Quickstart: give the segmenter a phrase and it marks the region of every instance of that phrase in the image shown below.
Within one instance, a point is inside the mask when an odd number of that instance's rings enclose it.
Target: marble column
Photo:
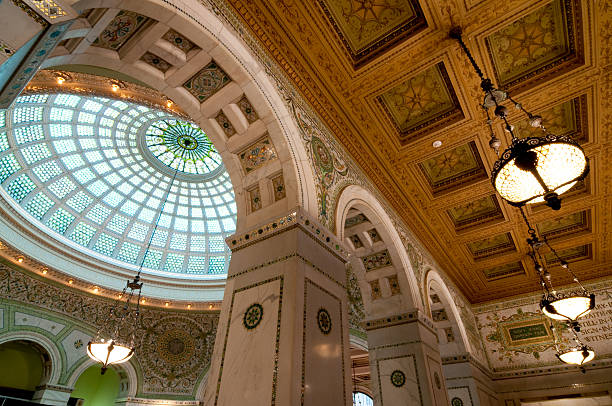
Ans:
[[[481,364],[468,353],[441,358],[445,377],[448,396],[450,401],[466,406],[497,406],[499,403],[495,389],[487,368]]]
[[[263,405],[349,406],[351,399],[346,281],[346,252],[340,242],[327,230],[301,210],[296,210],[248,232],[237,234],[227,240],[232,255],[204,402],[208,406]]]
[[[419,309],[410,312],[374,319],[369,319],[364,322],[364,326],[367,332],[371,372],[371,379],[375,406],[414,405],[425,406],[434,405],[447,406],[449,401],[447,396],[435,329],[432,322]]]
[[[58,406],[62,405],[66,405],[68,401],[73,390],[73,388],[59,385],[44,384],[37,387],[32,399],[33,403],[40,403],[46,405]]]

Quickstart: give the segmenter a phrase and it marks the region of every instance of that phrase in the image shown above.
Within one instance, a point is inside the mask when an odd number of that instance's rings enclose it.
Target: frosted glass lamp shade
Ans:
[[[581,366],[589,362],[594,359],[595,355],[594,351],[587,347],[583,346],[569,349],[563,352],[558,353],[557,356],[561,361],[567,364],[577,365]]]
[[[579,318],[588,314],[595,306],[595,294],[589,295],[579,295],[557,298],[550,298],[550,297],[542,299],[540,306],[543,313],[548,317],[552,319],[569,322],[578,320]]]
[[[128,361],[134,354],[134,348],[128,347],[124,345],[117,343],[113,340],[97,340],[95,341],[90,341],[87,346],[87,354],[94,361],[102,364],[102,373],[103,375],[109,365],[123,363]]]
[[[504,151],[492,170],[492,184],[501,197],[513,206],[542,202],[546,201],[547,205],[556,210],[560,209],[561,203],[559,196],[571,189],[578,181],[585,178],[589,170],[588,160],[582,148],[570,138],[563,136],[548,135],[544,137],[532,137],[521,139],[515,139],[510,147]]]

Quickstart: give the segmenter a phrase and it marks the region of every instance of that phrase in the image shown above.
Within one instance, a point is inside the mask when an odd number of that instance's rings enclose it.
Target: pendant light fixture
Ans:
[[[580,331],[578,320],[592,311],[595,306],[595,294],[589,293],[572,270],[567,262],[561,258],[553,247],[548,242],[546,238],[540,240],[537,235],[535,230],[529,222],[521,206],[520,211],[525,222],[528,228],[529,237],[527,241],[530,247],[529,255],[532,259],[536,271],[539,277],[543,291],[543,295],[540,304],[540,308],[544,315],[552,319],[567,322],[574,331]],[[571,276],[573,281],[578,285],[579,289],[578,293],[563,294],[556,291],[553,286],[551,274],[543,265],[544,262],[540,250],[545,244],[560,264]]]
[[[556,335],[554,344],[555,346],[557,358],[562,362],[567,364],[580,366],[582,373],[586,372],[583,365],[593,360],[595,356],[595,353],[593,349],[583,344],[578,335],[578,332],[573,329],[572,328],[573,338],[575,345],[562,349],[557,340]],[[554,327],[552,323],[550,327],[554,332]]]
[[[140,277],[144,264],[171,190],[181,165],[177,163],[174,174],[166,191],[164,199],[158,214],[138,271],[133,280],[129,280],[109,313],[109,317],[89,342],[87,346],[87,355],[96,362],[102,364],[101,374],[105,373],[109,365],[127,362],[134,354],[136,346],[135,340],[137,330],[140,326],[140,310],[142,282],[140,282]],[[178,141],[182,149],[180,156],[181,160],[186,152],[194,147],[188,133]]]
[[[544,202],[554,210],[559,210],[561,206],[560,195],[568,191],[579,181],[584,179],[589,171],[589,163],[582,147],[569,136],[559,136],[549,133],[543,125],[541,116],[534,115],[513,99],[502,89],[495,88],[490,79],[485,77],[463,41],[460,28],[456,27],[450,31],[450,37],[458,41],[481,80],[481,87],[485,95],[481,107],[486,111],[491,137],[489,144],[495,151],[498,156],[491,173],[492,184],[501,197],[513,206],[522,206],[529,203]],[[513,127],[508,121],[508,109],[503,103],[509,100],[516,109],[525,113],[531,126],[540,128],[544,135],[536,137],[517,138]],[[502,119],[505,130],[511,135],[511,145],[499,155],[501,140],[495,136],[489,109],[493,109],[494,116]]]

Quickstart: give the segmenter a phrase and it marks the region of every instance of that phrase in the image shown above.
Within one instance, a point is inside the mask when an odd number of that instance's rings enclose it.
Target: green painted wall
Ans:
[[[109,368],[102,376],[100,372],[100,366],[96,365],[90,367],[81,374],[76,383],[73,391],[71,397],[84,399],[84,406],[113,406],[119,391],[119,385],[120,379],[118,375],[114,370]]]
[[[4,387],[25,390],[34,391],[36,386],[40,384],[43,374],[43,362],[40,353],[30,345],[26,343],[16,342],[11,342],[0,345],[0,387]]]

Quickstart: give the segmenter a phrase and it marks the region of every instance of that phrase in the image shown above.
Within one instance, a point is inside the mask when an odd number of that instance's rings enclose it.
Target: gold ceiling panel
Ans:
[[[537,113],[542,117],[548,132],[557,135],[570,135],[577,141],[582,144],[588,142],[587,107],[587,95],[582,95]],[[517,135],[522,138],[530,136],[539,136],[542,134],[541,130],[530,126],[526,117],[518,122],[514,123]]]
[[[483,274],[487,280],[492,281],[526,274],[522,262],[513,262],[488,269],[483,270]]]
[[[399,133],[400,142],[404,144],[424,134],[451,124],[463,118],[463,114],[443,62],[441,62],[403,81],[376,98],[392,122]]]
[[[497,198],[495,195],[489,195],[464,204],[459,205],[447,210],[447,212],[456,230],[457,231],[483,224],[502,221],[504,217]]]
[[[399,42],[428,26],[422,13],[418,0],[386,0],[382,1],[370,0],[319,0],[320,6],[352,60],[354,66],[359,67]]]
[[[507,232],[505,233],[499,234],[479,240],[468,243],[467,246],[474,259],[477,260],[482,259],[509,252],[517,251],[511,234]]]
[[[495,32],[486,38],[487,47],[492,60],[498,85],[510,89],[529,86],[525,81],[531,82],[541,78],[542,74],[550,75],[549,69],[559,74],[582,63],[582,37],[580,21],[580,2],[576,0],[554,0]]]
[[[539,234],[549,240],[569,236],[575,236],[579,234],[591,232],[591,223],[591,210],[585,210],[543,221],[537,224],[536,228]]]
[[[487,175],[497,157],[487,147],[490,134],[480,104],[483,98],[479,79],[458,44],[447,36],[451,25],[461,24],[466,43],[483,70],[498,86],[501,82],[525,108],[544,117],[544,124],[552,133],[573,135],[584,147],[591,164],[591,174],[563,197],[563,207],[558,213],[541,204],[526,208],[534,226],[550,219],[590,210],[592,228],[570,235],[573,246],[591,244],[597,260],[577,262],[577,272],[585,279],[608,275],[612,261],[607,224],[611,224],[612,174],[606,163],[612,160],[612,146],[608,132],[612,125],[612,83],[609,70],[612,59],[612,16],[609,3],[573,0],[418,0],[426,24],[396,41],[391,17],[379,31],[384,43],[366,46],[366,59],[351,56],[342,9],[348,14],[355,4],[375,5],[357,0],[282,2],[259,0],[226,0],[232,9],[269,56],[273,58],[376,188],[472,303],[538,291],[539,280],[527,262],[508,269],[489,272],[490,282],[482,271],[519,259],[519,252],[525,252],[525,227],[518,211],[499,199],[481,171]],[[512,235],[516,251],[477,259],[466,245],[505,233]],[[521,137],[532,134],[510,103],[510,118]],[[497,120],[493,128],[505,146],[510,140]],[[570,240],[566,237],[554,239],[555,244],[567,249]],[[497,277],[514,273],[519,276],[497,282]],[[400,0],[383,1],[387,8],[400,4]],[[482,167],[476,160],[471,142],[477,147]],[[442,141],[442,150],[432,148],[433,141]],[[572,282],[559,272],[559,281]],[[332,2],[338,7],[332,15]]]
[[[568,262],[568,263],[592,259],[593,255],[592,244],[587,244],[576,246],[561,250],[557,250],[557,255],[563,260]],[[547,265],[555,265],[560,263],[560,260],[551,252],[544,254],[544,257]]]
[[[480,155],[474,142],[473,141],[442,153],[420,163],[419,166],[431,188],[432,192],[436,194],[447,191],[466,186],[479,180],[487,178],[487,174]]]

